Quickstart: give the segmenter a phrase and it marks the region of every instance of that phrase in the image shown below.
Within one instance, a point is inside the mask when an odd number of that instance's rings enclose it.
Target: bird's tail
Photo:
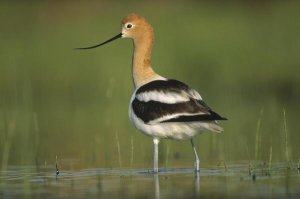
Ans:
[[[217,122],[209,122],[211,123],[206,123],[205,128],[210,131],[214,132],[219,133],[223,132],[224,130],[222,127],[217,124]]]

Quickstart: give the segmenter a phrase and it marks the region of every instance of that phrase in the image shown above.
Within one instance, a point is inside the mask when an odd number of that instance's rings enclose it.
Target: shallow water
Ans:
[[[55,171],[55,166],[48,166],[43,168],[11,166],[5,171],[1,171],[0,184],[0,198],[201,198],[291,198],[300,198],[300,176],[297,164],[288,164],[283,163],[273,164],[271,171],[264,163],[258,163],[250,169],[247,163],[224,165],[216,167],[202,168],[200,174],[195,174],[192,169],[161,169],[159,174],[152,174],[151,170],[135,169],[107,169],[95,168],[67,171],[61,171],[57,177]]]

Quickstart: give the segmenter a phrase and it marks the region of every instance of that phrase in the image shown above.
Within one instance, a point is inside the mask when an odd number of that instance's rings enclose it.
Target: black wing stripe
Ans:
[[[156,80],[142,86],[136,91],[136,95],[137,94],[145,92],[154,91],[175,92],[180,93],[183,91],[189,92],[189,87],[185,84],[182,82],[175,80],[169,79],[171,80]]]
[[[168,104],[155,101],[150,101],[146,102],[140,101],[139,100],[135,98],[132,103],[132,107],[135,114],[146,123],[150,122],[149,121],[157,119],[162,117],[168,115],[179,113],[198,113],[199,111],[197,104],[191,101],[173,104]]]
[[[226,118],[222,117],[216,113],[212,112],[213,114],[198,115],[194,115],[188,116],[190,115],[185,115],[174,118],[168,120],[162,121],[162,123],[173,122],[197,122],[206,121],[223,120],[227,120]]]
[[[168,104],[155,101],[150,101],[146,102],[140,101],[136,98],[135,98],[132,103],[132,107],[135,114],[135,115],[146,123],[148,123],[153,120],[158,119],[164,116],[168,115],[185,113],[192,114],[196,114],[200,112],[203,112],[203,118],[205,121],[210,120],[217,120],[221,118],[223,118],[206,107],[199,106],[199,101],[196,101],[192,100],[187,102],[183,102],[174,104]]]

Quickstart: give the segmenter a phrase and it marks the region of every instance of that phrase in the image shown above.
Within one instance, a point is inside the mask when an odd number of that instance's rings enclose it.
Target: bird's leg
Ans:
[[[195,170],[196,172],[200,172],[200,162],[196,149],[192,138],[191,141],[191,142],[193,150],[195,157],[195,162],[194,167],[195,165]]]
[[[159,139],[157,138],[153,138],[154,148],[154,173],[158,173],[158,149]]]

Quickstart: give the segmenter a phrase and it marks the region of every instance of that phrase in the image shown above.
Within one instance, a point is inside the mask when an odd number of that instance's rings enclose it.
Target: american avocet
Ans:
[[[130,14],[121,21],[122,28],[122,32],[110,39],[97,45],[89,47],[76,49],[90,49],[98,47],[119,38],[129,38],[133,40],[134,46],[132,72],[135,89],[132,96],[129,107],[129,116],[135,127],[143,133],[153,138],[154,148],[154,173],[158,172],[158,146],[160,139],[165,138],[179,140],[190,139],[195,157],[195,170],[199,172],[199,166],[200,162],[193,141],[193,137],[199,134],[204,130],[209,130],[215,132],[221,132],[224,130],[217,124],[217,120],[226,120],[226,119],[210,109],[202,99],[199,93],[182,82],[172,79],[168,79],[159,75],[152,69],[150,59],[154,36],[153,30],[150,24],[142,17],[136,14]]]

